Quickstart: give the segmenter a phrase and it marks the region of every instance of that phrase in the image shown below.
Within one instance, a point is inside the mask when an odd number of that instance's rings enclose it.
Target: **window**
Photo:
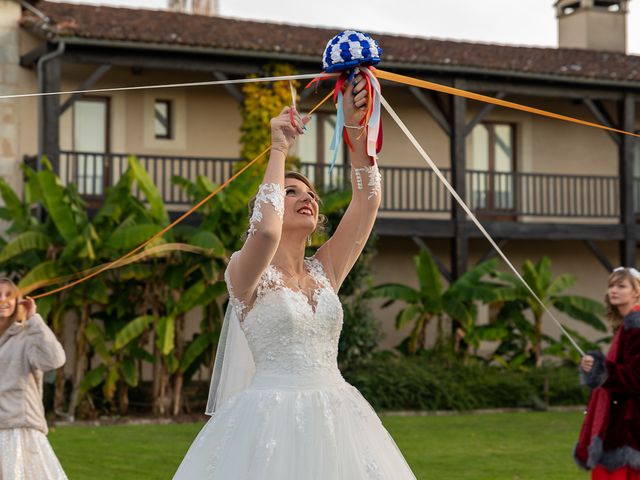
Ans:
[[[345,173],[345,146],[343,141],[336,155],[336,166],[330,174],[329,167],[333,159],[334,152],[330,148],[335,130],[336,115],[331,113],[318,112],[312,116],[310,121],[307,125],[307,131],[297,139],[297,154],[300,158],[302,172],[318,187],[329,189],[339,188],[343,183],[349,179],[349,173]]]
[[[172,139],[172,125],[173,121],[172,114],[172,102],[169,100],[164,100],[156,99],[154,106],[154,130],[156,139]]]
[[[473,208],[478,210],[503,211],[514,209],[514,187],[513,174],[515,167],[515,125],[507,123],[486,122],[475,126],[470,135],[468,149],[470,162],[468,191]]]
[[[86,195],[100,195],[104,192],[105,170],[105,157],[109,150],[109,98],[99,97],[86,97],[75,102],[73,108],[73,143],[76,153],[75,177],[79,193]]]

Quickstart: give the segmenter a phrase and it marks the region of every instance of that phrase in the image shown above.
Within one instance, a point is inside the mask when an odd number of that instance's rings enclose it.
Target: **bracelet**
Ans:
[[[361,130],[365,128],[365,125],[361,125],[357,126],[347,125],[345,123],[344,127],[347,128],[352,129]]]

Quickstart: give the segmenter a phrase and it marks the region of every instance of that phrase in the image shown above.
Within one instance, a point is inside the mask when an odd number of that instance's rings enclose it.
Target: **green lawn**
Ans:
[[[418,479],[457,480],[588,480],[588,475],[578,470],[570,456],[579,431],[582,413],[513,413],[485,415],[463,415],[447,417],[383,417],[384,422],[412,467]],[[81,427],[63,427],[52,429],[49,438],[71,480],[143,480],[170,479],[201,425],[196,423],[176,425]]]

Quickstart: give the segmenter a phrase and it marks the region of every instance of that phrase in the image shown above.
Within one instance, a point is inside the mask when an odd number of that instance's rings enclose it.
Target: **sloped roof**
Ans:
[[[238,52],[292,55],[318,59],[318,68],[321,68],[321,56],[327,41],[338,31],[330,29],[194,15],[166,11],[110,7],[37,1],[36,6],[52,20],[48,25],[31,13],[25,10],[20,26],[34,33],[52,36],[173,46],[197,47]],[[382,69],[386,62],[394,65],[466,68],[490,72],[515,73],[534,76],[557,76],[615,82],[640,82],[640,56],[587,50],[486,44],[372,33],[383,49]]]

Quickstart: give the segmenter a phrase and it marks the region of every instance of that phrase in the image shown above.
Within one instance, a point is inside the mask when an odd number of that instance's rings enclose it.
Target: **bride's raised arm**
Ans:
[[[343,105],[346,129],[353,149],[350,153],[351,169],[352,199],[334,234],[316,253],[316,257],[322,262],[335,290],[337,291],[361,253],[372,230],[381,200],[381,179],[377,165],[371,165],[371,160],[366,151],[366,135],[359,123],[366,110],[368,100],[364,79],[358,74],[354,83],[349,83],[344,93]]]
[[[271,120],[272,147],[264,178],[252,203],[250,221],[246,240],[240,251],[232,256],[227,269],[233,296],[239,301],[248,304],[251,300],[260,277],[270,263],[277,249],[281,237],[284,211],[284,176],[285,162],[289,148],[293,145],[296,135],[303,133],[303,121],[295,110],[290,113],[290,107],[285,107],[279,115]],[[296,123],[295,128],[292,124],[292,119]]]

